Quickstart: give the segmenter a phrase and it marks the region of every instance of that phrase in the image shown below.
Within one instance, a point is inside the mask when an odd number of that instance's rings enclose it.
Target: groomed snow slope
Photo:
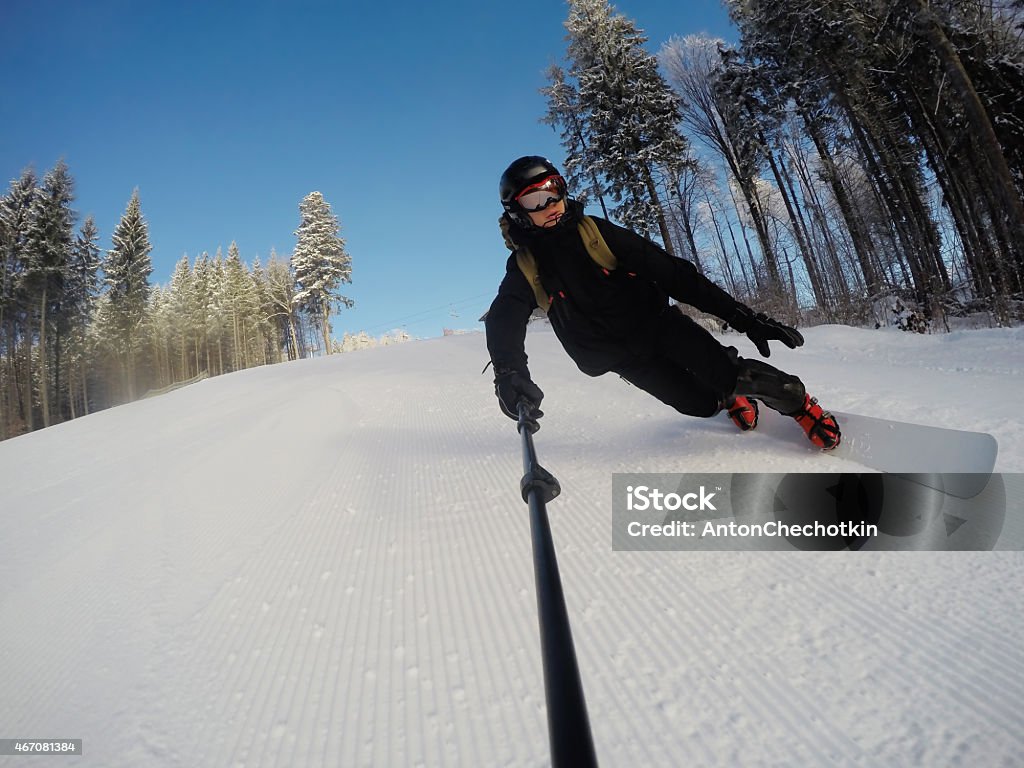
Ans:
[[[83,758],[0,757],[0,765],[177,766],[544,766],[548,750],[527,509],[518,494],[521,458],[515,426],[496,411],[482,334],[469,334],[236,373],[0,444],[0,738],[82,738]],[[769,433],[738,434],[726,419],[686,419],[612,376],[592,380],[575,371],[548,329],[528,336],[532,370],[547,395],[537,451],[565,491],[549,508],[599,758],[603,766],[1013,766],[1024,765],[1024,557],[1019,553],[737,553],[611,552],[610,508],[613,471],[859,471],[858,465],[815,453],[798,429],[775,415]],[[805,348],[774,352],[770,361],[799,374],[827,407],[997,434],[1000,472],[1024,472],[1024,413],[1019,406],[1024,350],[1022,329],[919,336],[832,326],[809,329]]]

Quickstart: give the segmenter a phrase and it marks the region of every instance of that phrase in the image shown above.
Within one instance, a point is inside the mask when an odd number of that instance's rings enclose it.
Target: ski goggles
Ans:
[[[516,195],[515,200],[526,212],[535,212],[540,211],[552,204],[559,202],[565,198],[566,192],[566,185],[561,175],[553,174],[536,183],[526,187]]]

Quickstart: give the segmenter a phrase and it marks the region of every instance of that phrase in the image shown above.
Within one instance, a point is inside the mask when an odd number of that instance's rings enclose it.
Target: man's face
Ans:
[[[565,200],[563,199],[550,204],[542,210],[529,212],[530,219],[536,227],[547,228],[555,226],[566,211],[566,207]]]

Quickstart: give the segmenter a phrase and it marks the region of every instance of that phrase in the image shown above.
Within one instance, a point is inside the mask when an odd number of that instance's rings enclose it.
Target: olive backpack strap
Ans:
[[[611,251],[597,226],[595,221],[590,216],[583,216],[578,226],[579,233],[592,260],[607,271],[614,271],[618,265],[617,259]]]
[[[539,307],[546,313],[550,306],[551,300],[540,281],[535,258],[528,248],[519,246],[514,242],[510,230],[510,221],[506,213],[499,217],[499,225],[506,247],[515,254],[517,265],[533,291]]]
[[[518,267],[532,288],[539,307],[546,313],[550,306],[551,300],[541,283],[534,256],[528,248],[521,247],[516,250],[516,259]]]

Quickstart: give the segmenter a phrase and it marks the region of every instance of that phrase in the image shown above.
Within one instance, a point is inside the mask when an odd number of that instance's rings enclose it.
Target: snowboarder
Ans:
[[[560,342],[582,372],[595,377],[611,371],[685,415],[711,418],[724,409],[739,429],[746,431],[758,426],[758,402],[795,419],[813,444],[827,451],[841,442],[837,420],[808,395],[800,379],[759,360],[740,357],[736,348],[721,345],[712,334],[669,304],[669,297],[720,318],[753,341],[762,357],[770,356],[769,341],[780,341],[791,349],[804,344],[800,332],[749,308],[700,274],[690,261],[672,256],[651,241],[599,217],[584,216],[583,205],[568,196],[566,184],[556,167],[543,157],[529,155],[516,160],[503,172],[498,189],[504,211],[499,224],[511,253],[502,282],[485,318],[487,346],[494,369],[495,390],[502,412],[517,420],[519,399],[526,398],[538,419],[543,393],[530,377],[525,350],[526,325],[536,307],[545,311]]]

